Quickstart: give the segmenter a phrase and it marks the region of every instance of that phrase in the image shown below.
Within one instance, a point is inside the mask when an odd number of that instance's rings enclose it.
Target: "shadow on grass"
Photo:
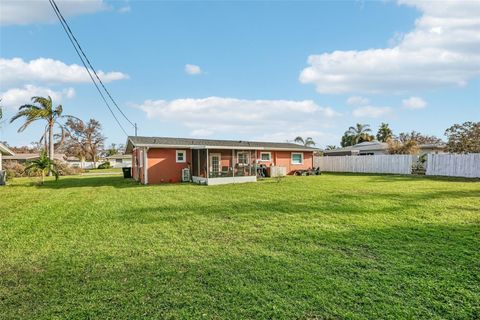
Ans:
[[[141,185],[137,182],[132,179],[124,179],[123,176],[113,175],[105,175],[103,176],[80,176],[62,177],[57,181],[52,180],[46,181],[44,185],[39,187],[43,188],[60,189],[70,188],[93,187],[101,187],[108,186],[116,188],[131,188],[140,187]]]
[[[410,181],[426,180],[431,181],[441,181],[464,182],[480,182],[480,178],[449,177],[447,176],[437,176],[415,175],[403,175],[397,174],[375,173],[359,173],[337,172],[323,172],[322,175],[333,176],[346,176],[371,177],[372,181],[387,182]]]
[[[218,246],[218,236],[229,232],[219,227],[215,233],[207,235],[199,245],[189,239],[177,239],[174,247],[162,248],[161,239],[153,238],[148,242],[142,242],[143,250],[136,250],[134,242],[128,250],[111,238],[108,249],[93,243],[86,252],[61,252],[59,248],[49,256],[31,263],[6,263],[2,264],[0,283],[5,290],[0,303],[5,318],[192,318],[223,319],[280,319],[309,318],[313,319],[376,318],[438,318],[475,319],[478,305],[478,230],[475,226],[457,225],[430,225],[411,227],[394,227],[367,230],[333,231],[316,227],[280,230],[274,234],[263,234],[253,242],[246,241]],[[197,236],[203,226],[198,225],[189,236]]]
[[[137,206],[133,208],[127,208],[114,218],[122,222],[137,224],[144,224],[164,222],[177,222],[190,219],[193,217],[218,219],[223,220],[227,223],[232,220],[245,219],[260,221],[265,218],[276,219],[285,215],[287,219],[293,217],[303,217],[303,219],[309,219],[322,217],[327,218],[336,217],[340,220],[343,216],[347,219],[352,216],[377,215],[389,215],[397,217],[423,207],[427,208],[440,200],[463,199],[476,198],[480,200],[480,191],[472,190],[445,190],[447,191],[423,192],[416,193],[400,191],[394,193],[390,192],[377,192],[366,195],[362,194],[349,194],[339,193],[303,195],[302,201],[295,201],[291,199],[279,197],[272,198],[250,197],[246,194],[238,194],[238,198],[230,199],[226,202],[206,200],[201,196],[187,201],[157,202],[148,206]],[[471,210],[471,207],[460,206],[450,206],[447,210]]]

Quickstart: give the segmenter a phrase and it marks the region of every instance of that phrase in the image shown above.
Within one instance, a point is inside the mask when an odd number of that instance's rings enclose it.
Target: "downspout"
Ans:
[[[143,154],[144,173],[144,184],[147,185],[148,183],[148,152],[149,148],[145,146]]]

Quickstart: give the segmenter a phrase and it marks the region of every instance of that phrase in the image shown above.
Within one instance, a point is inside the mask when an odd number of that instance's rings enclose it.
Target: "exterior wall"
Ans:
[[[191,161],[191,149],[181,149],[186,151],[186,162],[182,163],[176,163],[176,150],[181,150],[179,149],[167,149],[153,148],[148,150],[148,157],[147,161],[148,167],[148,184],[155,184],[169,182],[181,182],[182,174],[182,169],[189,168]]]
[[[132,175],[133,179],[142,183],[143,183],[143,167],[138,167],[141,162],[142,150],[140,149],[134,149],[132,153]]]
[[[186,162],[182,163],[176,163],[176,149],[152,148],[148,150],[147,164],[148,168],[148,184],[155,184],[173,182],[181,182],[183,168],[190,168],[192,161],[192,149],[186,149]],[[286,168],[287,174],[292,174],[296,170],[304,170],[313,168],[313,152],[307,151],[297,153],[303,153],[303,164],[291,164],[291,151],[280,151],[268,150],[271,154],[271,161],[259,161],[258,164],[266,165],[268,167],[274,165]],[[136,180],[144,184],[144,168],[138,165],[142,163],[143,149],[135,148],[132,154],[132,177]],[[220,150],[210,149],[208,154],[217,153],[221,154],[221,167],[232,167],[232,150]],[[206,151],[201,149],[200,156],[200,177],[205,177],[206,169]],[[236,150],[233,163],[237,163],[237,152],[242,150]],[[257,151],[257,160],[260,156],[260,152],[266,151]],[[252,150],[251,157],[254,157],[255,154]],[[254,159],[250,159],[252,163]],[[217,179],[224,179],[223,177]]]
[[[314,167],[313,160],[313,152],[308,151],[298,152],[293,151],[293,153],[303,153],[303,164],[291,164],[291,157],[292,151],[282,151],[264,150],[261,151],[257,151],[257,158],[260,159],[260,152],[271,152],[271,161],[258,161],[258,165],[264,165],[268,167],[273,165],[286,168],[287,174],[292,174],[296,170],[305,170],[310,169]]]

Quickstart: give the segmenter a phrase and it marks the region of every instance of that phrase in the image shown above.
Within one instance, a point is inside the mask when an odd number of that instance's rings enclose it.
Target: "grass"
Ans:
[[[28,179],[19,179],[0,190],[0,319],[7,319],[141,319],[147,318],[262,319],[394,319],[411,318],[438,319],[471,319],[480,318],[480,183],[457,179],[371,175],[325,175],[312,177],[290,177],[279,183],[269,180],[244,185],[200,186],[185,184],[142,186],[118,176],[63,177],[57,182],[49,181],[41,188]]]
[[[114,173],[118,174],[122,172],[122,168],[114,168],[100,169],[94,168],[96,169],[86,169],[85,172],[90,174],[94,174],[98,173],[102,174],[109,173]]]

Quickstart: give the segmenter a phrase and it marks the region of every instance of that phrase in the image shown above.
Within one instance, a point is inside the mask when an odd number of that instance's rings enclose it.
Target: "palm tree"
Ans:
[[[355,127],[349,127],[348,131],[347,131],[349,135],[353,136],[353,140],[354,144],[355,144],[366,141],[370,141],[374,139],[374,137],[368,133],[371,132],[370,126],[367,124],[363,124],[357,123]]]
[[[382,122],[380,126],[376,135],[377,140],[381,142],[385,142],[393,138],[393,133],[391,129],[389,127],[388,123],[384,123]]]
[[[337,148],[335,145],[327,145],[325,149],[326,150],[333,150]]]
[[[316,144],[313,139],[314,138],[308,137],[305,139],[304,140],[301,136],[297,136],[294,140],[295,143],[301,144],[308,147],[315,146]]]
[[[41,174],[41,182],[42,186],[44,184],[45,172],[49,171],[47,172],[53,173],[54,176],[57,181],[59,176],[58,171],[56,165],[53,160],[49,159],[46,152],[42,151],[39,158],[36,160],[31,161],[27,167],[26,166],[25,171],[29,171],[31,170],[42,173]]]
[[[21,106],[18,113],[11,118],[10,123],[11,123],[20,118],[25,118],[25,122],[18,130],[18,132],[23,132],[29,125],[38,120],[44,120],[48,123],[45,128],[45,132],[42,136],[40,140],[47,139],[48,134],[49,159],[53,161],[54,157],[54,126],[58,125],[61,130],[61,139],[60,144],[62,144],[65,133],[65,128],[58,120],[62,118],[76,118],[68,115],[62,115],[63,111],[62,105],[58,105],[54,110],[51,97],[46,98],[35,96],[31,98],[31,99],[34,104],[26,104]]]

